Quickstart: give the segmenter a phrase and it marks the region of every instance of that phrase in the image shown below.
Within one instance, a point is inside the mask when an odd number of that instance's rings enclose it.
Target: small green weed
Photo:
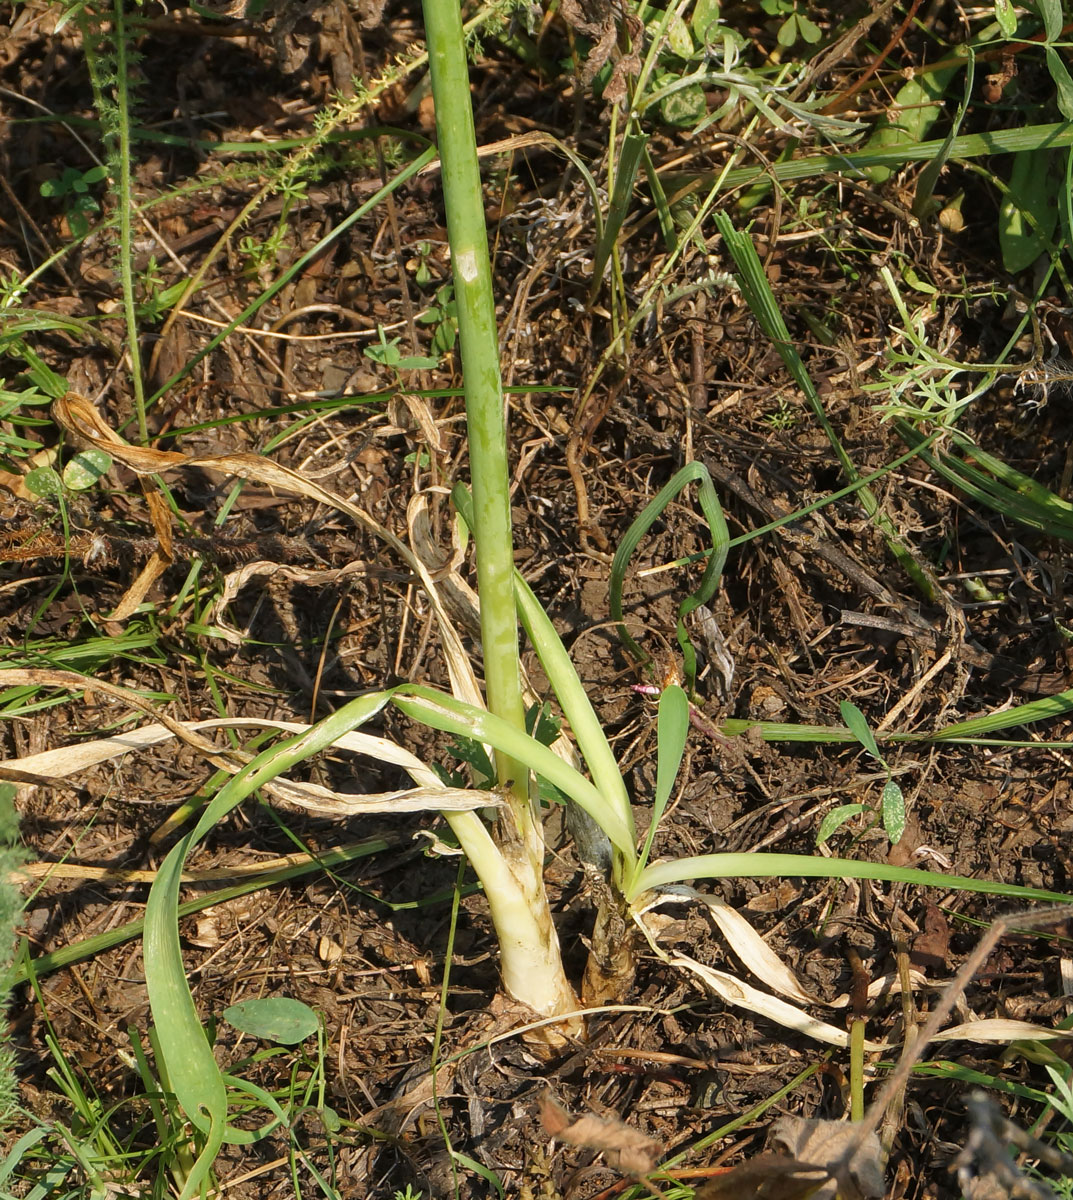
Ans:
[[[391,368],[398,372],[406,370],[422,370],[433,369],[439,365],[439,359],[423,355],[405,355],[400,347],[401,338],[396,337],[389,340],[382,326],[378,326],[379,342],[364,349],[363,354],[371,360]]]
[[[151,256],[145,268],[135,276],[135,283],[137,295],[136,311],[139,321],[147,325],[153,325],[163,318],[180,298],[185,288],[185,280],[168,286],[165,282],[159,265],[155,256]]]
[[[793,404],[787,397],[780,395],[776,401],[776,408],[762,418],[764,423],[774,431],[787,431],[794,428],[798,421],[798,414]]]
[[[430,349],[437,362],[454,349],[458,335],[458,315],[452,283],[447,282],[438,289],[432,303],[416,318],[419,324],[434,327]]]
[[[40,186],[40,194],[45,197],[62,201],[64,214],[72,235],[77,238],[86,236],[90,228],[89,217],[100,212],[100,203],[90,192],[91,187],[108,179],[109,172],[106,166],[98,165],[83,171],[67,166],[60,176],[44,181]]]
[[[879,751],[875,738],[861,710],[850,701],[842,701],[840,707],[841,714],[848,729],[867,752],[887,773],[888,778],[883,790],[878,818],[892,845],[900,840],[905,830],[906,816],[904,796],[899,785],[894,781],[890,767]],[[849,820],[856,816],[869,811],[868,806],[860,803],[851,803],[836,807],[824,817],[816,836],[817,845],[821,845]]]
[[[813,46],[822,39],[822,30],[801,11],[796,0],[761,0],[761,7],[766,14],[780,20],[776,36],[777,44],[785,50],[791,48],[799,41]]]

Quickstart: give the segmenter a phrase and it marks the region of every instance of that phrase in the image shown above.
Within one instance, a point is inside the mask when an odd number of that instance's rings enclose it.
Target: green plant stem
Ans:
[[[864,1104],[863,1087],[864,1047],[866,1024],[864,1019],[859,1017],[850,1022],[850,1121],[861,1121],[864,1116]]]
[[[505,406],[499,364],[499,343],[461,13],[458,0],[423,0],[423,6],[450,246],[466,400],[473,507],[472,532],[475,540],[486,700],[491,717],[524,735],[518,626],[513,583],[514,574]],[[495,755],[497,777],[505,792],[505,807],[494,841],[475,814],[453,814],[449,820],[486,889],[501,950],[501,969],[505,986],[513,996],[546,1015],[573,1011],[577,1003],[566,976],[543,882],[543,829],[529,793],[530,772],[516,756],[497,748]]]
[[[524,715],[518,667],[519,646],[513,590],[513,563],[505,412],[499,364],[499,346],[485,221],[461,15],[457,0],[425,0],[424,10],[454,281],[466,398],[482,640],[488,709],[523,730]],[[516,788],[525,787],[523,768],[497,754],[497,768],[501,785],[513,781]]]
[[[131,379],[140,441],[144,445],[148,440],[144,384],[136,318],[133,274],[132,223],[133,201],[131,182],[131,149],[128,76],[129,69],[125,6],[126,0],[114,0],[117,73],[116,93],[118,110],[119,192],[119,227],[120,237],[119,270],[128,341]]]

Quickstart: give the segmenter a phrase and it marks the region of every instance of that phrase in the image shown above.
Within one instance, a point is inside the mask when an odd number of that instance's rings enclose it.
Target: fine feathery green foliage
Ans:
[[[0,783],[0,1028],[6,1031],[8,1027],[5,1017],[11,989],[17,924],[22,912],[22,899],[11,877],[25,857],[18,845],[18,818],[14,803],[16,787],[10,783]],[[16,1057],[6,1032],[0,1035],[0,1132],[4,1128],[17,1102]]]

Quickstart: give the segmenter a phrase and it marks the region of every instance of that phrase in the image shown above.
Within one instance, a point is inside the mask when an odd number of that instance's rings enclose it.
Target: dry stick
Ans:
[[[903,21],[895,31],[882,51],[874,57],[872,63],[860,78],[846,91],[842,93],[820,110],[822,115],[827,115],[842,111],[850,107],[849,101],[863,89],[867,83],[878,71],[881,64],[902,38],[914,19],[922,0],[914,0]],[[869,27],[880,14],[876,12],[868,22]]]
[[[969,983],[999,941],[1014,927],[1054,924],[1073,916],[1073,906],[1063,905],[1028,914],[1011,914],[998,917],[946,989],[932,1013],[920,1028],[909,1052],[904,1054],[887,1079],[864,1119],[856,1125],[841,1157],[831,1170],[849,1196],[855,1194],[848,1166],[863,1145],[866,1138],[878,1128],[890,1103],[897,1097],[906,1084],[913,1068],[922,1056],[924,1048],[938,1032]]]

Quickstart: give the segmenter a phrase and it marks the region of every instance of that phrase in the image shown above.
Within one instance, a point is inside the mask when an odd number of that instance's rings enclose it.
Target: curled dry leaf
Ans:
[[[820,1004],[825,1003],[806,991],[793,973],[778,957],[745,917],[719,897],[684,886],[671,886],[661,891],[652,904],[694,902],[704,905],[734,952],[751,972],[773,990],[801,1004]]]
[[[831,1177],[825,1168],[802,1162],[783,1155],[764,1153],[734,1167],[708,1182],[696,1191],[696,1200],[809,1200]]]
[[[821,1042],[845,1048],[849,1043],[849,1033],[813,1017],[785,1001],[762,992],[743,981],[721,971],[711,968],[684,954],[673,954],[666,960],[686,970],[702,981],[706,987],[726,1003],[752,1012]],[[866,1040],[863,1047],[869,1051],[882,1052],[888,1048],[885,1044]]]
[[[342,512],[385,542],[410,566],[414,566],[411,552],[396,536],[382,526],[361,508],[327,490],[314,481],[257,454],[235,453],[220,455],[190,456],[177,452],[130,445],[109,427],[89,400],[74,391],[53,402],[52,414],[57,423],[79,444],[100,448],[140,476],[180,469],[201,468],[239,476],[269,486],[302,495]]]
[[[404,768],[419,786],[394,792],[363,795],[339,793],[318,784],[279,778],[264,786],[270,794],[311,811],[332,815],[437,811],[466,811],[503,804],[496,792],[449,788],[419,758],[384,738],[352,730],[336,740],[338,747]],[[57,785],[74,773],[177,737],[209,756],[213,763],[231,772],[239,770],[250,756],[229,751],[219,751],[201,735],[201,731],[219,728],[273,728],[286,733],[304,733],[311,727],[301,723],[253,718],[219,718],[205,721],[156,723],[90,742],[84,742],[20,759],[15,767],[5,767],[0,775],[20,783]],[[41,683],[67,684],[81,677],[39,670],[35,675]],[[110,685],[110,694],[124,694]],[[135,704],[144,711],[148,706]]]
[[[884,1196],[885,1188],[882,1165],[885,1157],[879,1140],[874,1132],[869,1132],[847,1162],[843,1164],[844,1157],[857,1137],[859,1126],[853,1123],[829,1120],[811,1120],[790,1116],[781,1118],[774,1123],[769,1134],[770,1143],[784,1148],[793,1156],[814,1163],[823,1168],[831,1178],[814,1192],[815,1200],[834,1200],[838,1197],[852,1197],[854,1193],[865,1200],[875,1200]]]
[[[575,1119],[548,1095],[541,1100],[540,1116],[543,1127],[549,1135],[563,1142],[603,1153],[608,1164],[614,1168],[633,1175],[646,1175],[654,1169],[662,1148],[660,1144],[616,1118],[601,1118],[589,1115]]]

